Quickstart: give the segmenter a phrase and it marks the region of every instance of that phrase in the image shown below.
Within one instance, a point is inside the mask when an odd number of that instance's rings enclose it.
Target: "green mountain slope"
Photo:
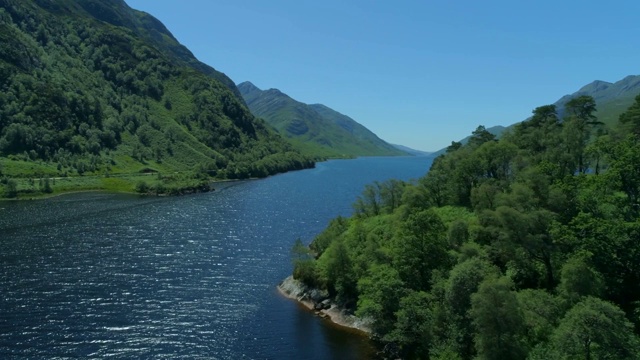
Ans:
[[[318,157],[386,156],[393,155],[405,155],[407,154],[382,140],[366,128],[349,117],[320,104],[308,105],[295,100],[277,89],[261,90],[249,82],[244,82],[237,86],[253,114],[264,119],[281,133],[290,139],[302,152]]]
[[[640,75],[631,75],[614,83],[597,80],[583,87],[573,94],[566,95],[554,103],[558,110],[560,117],[562,117],[564,106],[568,101],[579,96],[586,95],[593,97],[596,102],[598,110],[596,114],[599,120],[611,127],[617,123],[619,116],[633,104],[635,98],[640,92]]]
[[[0,174],[5,194],[10,193],[37,193],[42,189],[26,178],[64,178],[81,175],[102,176],[103,180],[91,182],[90,188],[132,190],[127,181],[115,181],[118,175],[146,172],[169,174],[153,180],[160,189],[182,183],[232,178],[260,177],[278,172],[312,166],[312,161],[302,155],[262,120],[256,119],[236,95],[238,89],[225,75],[196,60],[188,50],[178,43],[161,23],[147,14],[132,10],[122,0],[62,0],[53,2],[45,0],[0,0]]]

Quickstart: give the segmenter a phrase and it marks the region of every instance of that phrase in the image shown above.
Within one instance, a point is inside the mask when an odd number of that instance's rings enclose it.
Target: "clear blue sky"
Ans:
[[[276,88],[296,99],[308,103],[321,103],[353,118],[387,141],[423,150],[437,150],[468,135],[478,125],[508,125],[526,118],[536,106],[548,104],[594,80],[617,81],[628,75],[640,74],[639,22],[640,1],[419,1],[331,0],[317,1],[295,0],[125,0],[133,8],[148,12],[162,21],[178,40],[190,49],[198,59],[225,73],[237,83],[249,80],[261,89]]]

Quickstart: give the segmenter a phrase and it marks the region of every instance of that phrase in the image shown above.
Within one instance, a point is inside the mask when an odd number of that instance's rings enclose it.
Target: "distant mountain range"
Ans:
[[[256,116],[262,118],[287,138],[301,151],[306,154],[318,157],[390,156],[397,155],[407,155],[407,153],[387,143],[365,127],[349,117],[321,104],[306,104],[296,100],[276,89],[262,90],[249,82],[243,82],[237,86],[252,113]]]
[[[415,156],[428,156],[432,154],[433,153],[414,149],[403,145],[396,144],[392,144],[392,146],[396,147],[396,148],[409,154]]]
[[[630,75],[614,83],[598,80],[592,82],[584,86],[574,93],[563,96],[553,104],[556,106],[557,112],[561,119],[564,115],[564,110],[566,103],[570,100],[579,96],[586,95],[593,97],[596,102],[597,110],[595,114],[599,120],[609,126],[613,126],[618,120],[619,116],[633,104],[635,98],[640,92],[640,75]],[[494,126],[486,129],[491,133],[499,137],[504,131],[509,129],[520,122],[505,127],[503,126]],[[443,148],[431,154],[433,156],[437,156],[445,152],[447,148]],[[465,144],[469,140],[470,135],[459,141]]]

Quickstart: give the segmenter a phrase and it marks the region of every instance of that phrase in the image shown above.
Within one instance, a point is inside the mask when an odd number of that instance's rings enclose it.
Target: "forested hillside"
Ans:
[[[303,153],[319,158],[330,157],[387,156],[407,155],[408,154],[385,142],[365,127],[349,117],[321,104],[306,104],[296,100],[276,89],[262,90],[249,82],[245,82],[238,85],[240,91],[253,114],[264,119],[292,142]]]
[[[74,184],[62,185],[68,178],[92,179],[79,187],[130,191],[134,189],[128,174],[159,174],[139,183],[138,191],[170,192],[171,188],[198,186],[213,179],[229,179],[266,176],[274,173],[313,166],[313,161],[302,155],[265,123],[253,117],[238,94],[237,88],[225,75],[197,61],[189,51],[177,42],[159,21],[147,14],[130,9],[122,0],[0,0],[0,176],[2,180],[2,195],[8,197],[46,192],[71,190]]]
[[[297,247],[294,276],[311,285],[328,289],[335,299],[362,316],[371,318],[376,336],[384,342],[387,355],[426,359],[638,359],[640,355],[640,171],[640,95],[622,116],[615,130],[607,131],[597,118],[594,98],[584,95],[566,102],[564,119],[558,118],[554,104],[535,108],[533,116],[504,134],[499,140],[480,126],[465,145],[454,143],[445,154],[437,158],[428,174],[415,183],[391,181],[369,185],[355,204],[352,218],[336,218],[311,244],[307,255]]]

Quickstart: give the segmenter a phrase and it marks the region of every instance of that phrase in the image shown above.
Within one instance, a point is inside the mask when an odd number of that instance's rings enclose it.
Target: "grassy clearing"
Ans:
[[[176,173],[169,175],[163,175],[159,173],[140,173],[138,174],[121,174],[110,176],[98,175],[63,177],[21,178],[3,179],[0,185],[0,199],[28,199],[43,198],[67,193],[85,191],[102,191],[122,193],[132,193],[155,194],[161,195],[208,191],[211,180],[207,179],[196,179],[184,173]]]

